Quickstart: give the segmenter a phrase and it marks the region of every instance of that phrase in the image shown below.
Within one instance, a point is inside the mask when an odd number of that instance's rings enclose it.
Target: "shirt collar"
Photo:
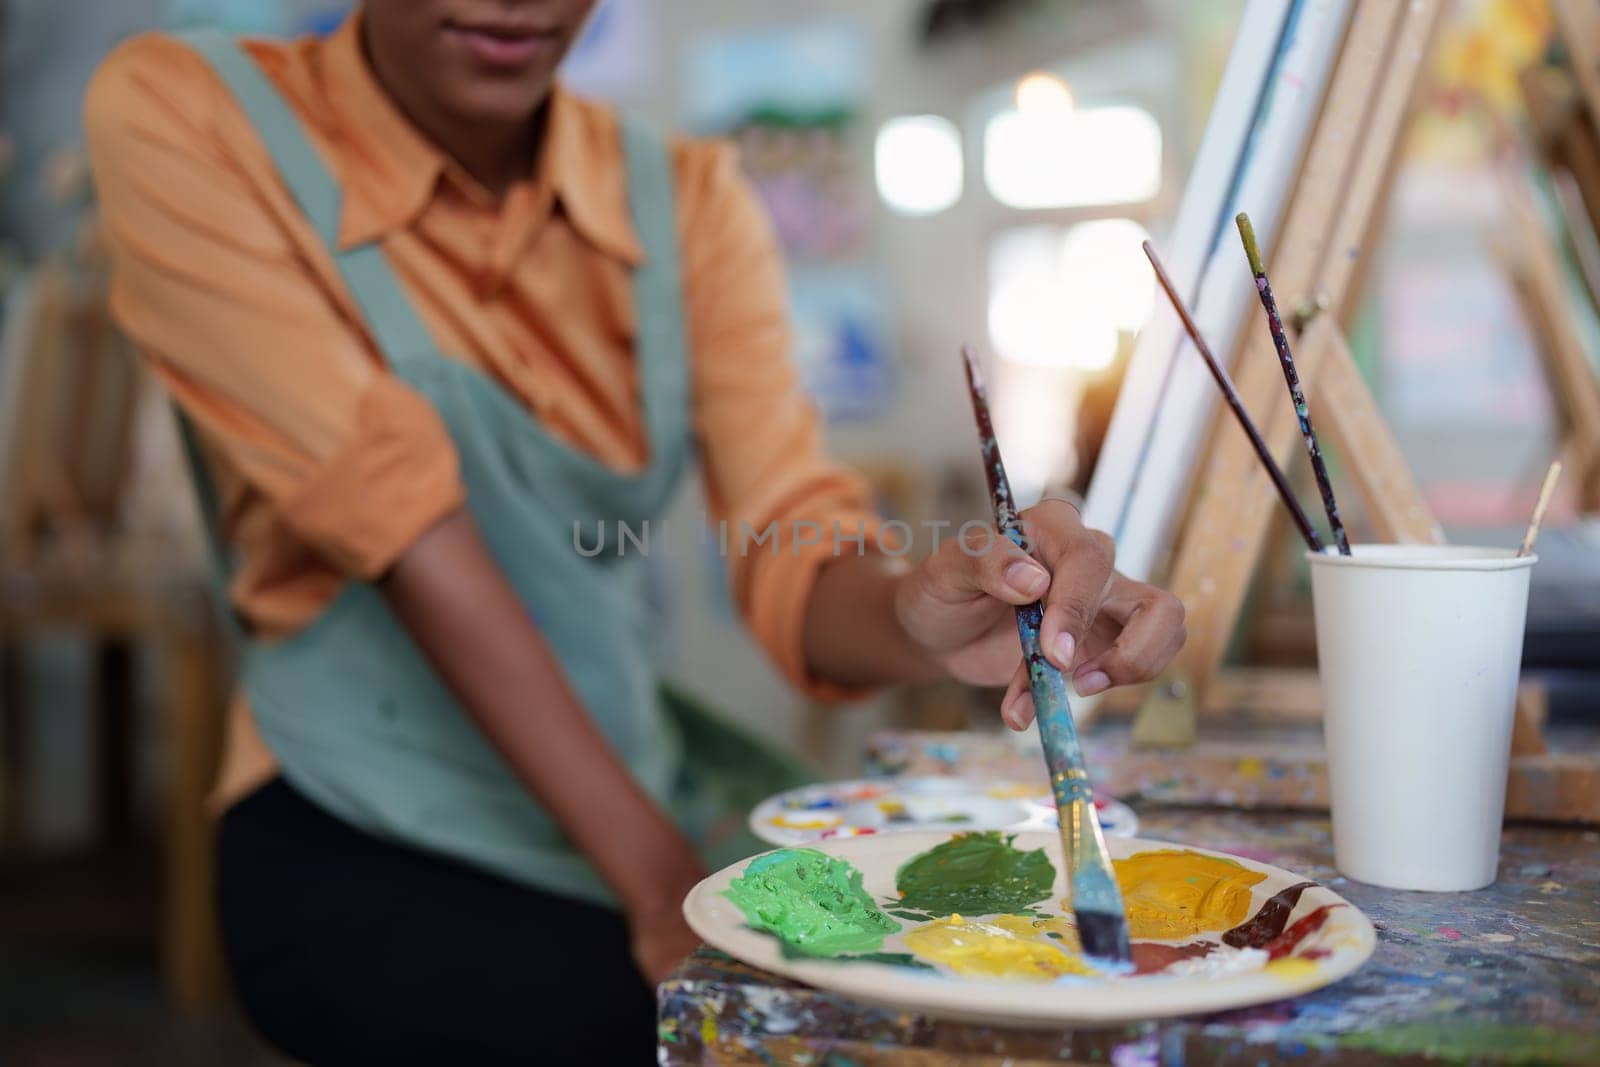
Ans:
[[[341,156],[338,169],[343,190],[339,237],[340,248],[348,248],[381,238],[414,222],[436,193],[441,175],[456,168],[446,155],[406,118],[373,73],[361,43],[358,9],[328,38],[323,49],[326,94],[339,125]],[[557,84],[552,91],[544,143],[532,182],[549,186],[576,230],[601,252],[636,267],[644,258],[629,215],[625,169],[616,120],[609,111],[585,103]]]
[[[323,45],[325,94],[338,124],[338,175],[342,188],[339,242],[341,250],[371,241],[409,224],[430,201],[445,163],[445,156],[409,122],[377,80],[362,49],[359,10],[348,17]]]
[[[631,220],[625,160],[621,145],[621,134],[614,113],[573,96],[558,82],[552,90],[545,140],[539,163],[540,179],[548,181],[574,227],[597,249],[633,267],[643,262],[644,256]]]

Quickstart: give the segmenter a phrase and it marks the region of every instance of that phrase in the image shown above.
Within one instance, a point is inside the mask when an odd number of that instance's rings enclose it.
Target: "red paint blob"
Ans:
[[[1197,942],[1177,946],[1151,942],[1131,944],[1131,952],[1136,974],[1140,975],[1157,973],[1182,960],[1204,957],[1216,948],[1216,944]]]
[[[1314,933],[1324,925],[1331,910],[1342,905],[1332,904],[1319,907],[1296,922],[1281,934],[1260,947],[1267,951],[1270,959],[1275,960],[1291,954],[1295,948],[1307,937]]]
[[[1291,885],[1266,901],[1254,917],[1226,932],[1222,938],[1224,943],[1237,948],[1262,948],[1281,934],[1304,891],[1316,885],[1309,881]]]

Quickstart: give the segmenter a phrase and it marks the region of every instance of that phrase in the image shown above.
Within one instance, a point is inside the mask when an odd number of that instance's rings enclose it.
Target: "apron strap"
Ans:
[[[627,115],[619,119],[626,168],[630,216],[645,257],[633,274],[636,329],[635,350],[641,377],[641,391],[651,442],[653,469],[670,480],[675,464],[672,459],[689,438],[688,346],[683,318],[683,298],[672,171],[665,140],[657,129]]]
[[[329,252],[359,310],[382,360],[403,377],[417,364],[435,359],[433,342],[376,241],[341,251],[338,242],[342,188],[306,135],[302,125],[278,89],[229,34],[206,27],[175,35],[205,59],[252,123],[287,189]],[[630,214],[646,258],[633,274],[637,326],[636,351],[641,377],[641,394],[652,451],[650,485],[664,497],[674,480],[689,433],[689,387],[674,193],[670,160],[664,139],[654,128],[625,117],[619,123],[627,171]],[[200,504],[225,606],[230,557],[221,531],[217,494],[202,457],[196,425],[178,410],[179,425]]]
[[[432,350],[432,339],[412,307],[376,241],[342,251],[337,245],[342,194],[340,185],[311,144],[301,124],[275,86],[230,35],[209,27],[177,35],[205,58],[252,123],[298,205],[325,244],[361,312],[382,357],[389,364]]]
[[[363,315],[381,357],[387,364],[430,349],[431,339],[405,297],[376,242],[340,252],[337,242],[341,197],[340,187],[307,139],[297,118],[257,65],[226,33],[210,28],[188,31],[177,35],[205,58],[252,122],[301,211],[324,242]],[[187,464],[197,498],[212,567],[212,586],[221,614],[234,637],[242,637],[246,629],[232,607],[227,587],[233,572],[233,557],[221,528],[220,499],[200,445],[200,432],[194,421],[174,403],[173,407]]]

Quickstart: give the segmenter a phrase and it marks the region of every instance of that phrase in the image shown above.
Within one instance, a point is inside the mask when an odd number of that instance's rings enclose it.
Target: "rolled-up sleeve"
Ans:
[[[680,148],[679,193],[688,330],[694,369],[694,418],[711,520],[726,531],[727,565],[736,604],[753,635],[791,682],[821,701],[862,696],[813,676],[806,663],[804,639],[806,613],[818,570],[836,556],[875,551],[881,532],[864,479],[825,456],[820,417],[802,388],[791,358],[791,334],[782,261],[772,228],[759,199],[739,171],[734,150],[724,144],[690,143]]]
[[[460,506],[465,498],[453,445],[441,420],[425,399],[386,371],[314,257],[292,234],[302,224],[275,179],[256,177],[237,157],[237,112],[226,135],[220,117],[234,106],[198,55],[170,38],[146,36],[123,45],[99,70],[87,91],[85,125],[103,225],[113,257],[112,311],[152,370],[201,431],[207,454],[267,500],[285,526],[342,573],[366,579],[384,571],[428,527]]]

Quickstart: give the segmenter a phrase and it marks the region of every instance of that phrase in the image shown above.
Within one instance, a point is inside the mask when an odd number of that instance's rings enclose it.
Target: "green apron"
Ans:
[[[390,370],[429,399],[453,437],[470,508],[498,564],[559,659],[566,678],[644,790],[704,849],[723,838],[706,862],[720,865],[754,849],[747,836],[726,834],[729,810],[809,777],[800,766],[659,684],[651,658],[641,552],[617,552],[617,520],[635,529],[661,518],[690,457],[689,391],[670,167],[661,137],[631,122],[622,122],[631,216],[645,255],[634,276],[637,358],[650,462],[638,475],[621,474],[546,435],[523,405],[485,375],[438,352],[376,243],[337,248],[341,191],[281,96],[249,57],[220,32],[201,31],[184,36],[216,70],[252,122],[302,211],[327,246]],[[241,680],[263,737],[288,781],[321,807],[362,830],[461,860],[551,892],[614,905],[610,892],[460,708],[371,585],[352,581],[308,628],[281,642],[245,641]],[[213,489],[186,419],[180,420],[220,574],[227,572]],[[605,550],[590,556],[598,523],[606,531]],[[528,714],[539,714],[540,694],[529,693]],[[582,530],[584,554],[575,550],[575,526]]]

